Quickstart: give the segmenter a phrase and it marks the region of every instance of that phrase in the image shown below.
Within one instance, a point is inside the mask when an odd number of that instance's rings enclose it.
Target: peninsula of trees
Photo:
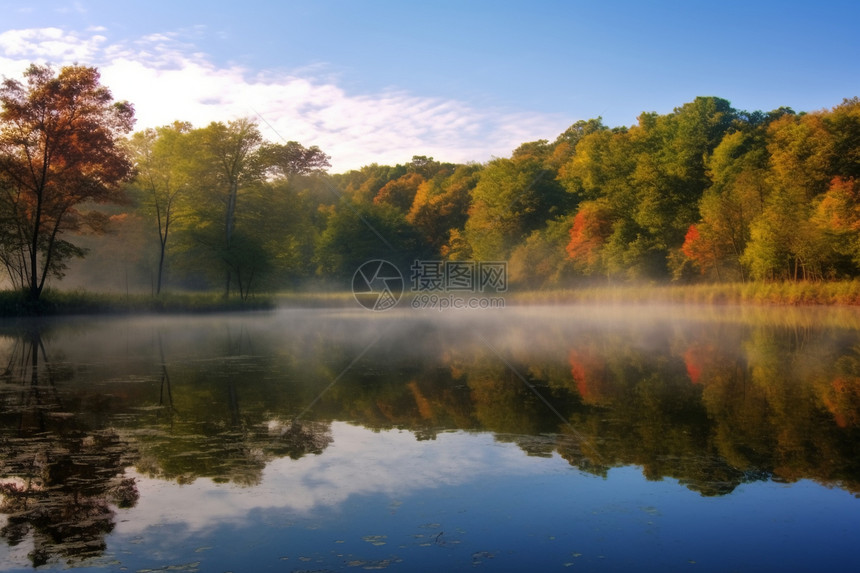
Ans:
[[[114,101],[94,68],[73,65],[59,70],[33,64],[21,80],[5,79],[0,92],[0,253],[9,284],[37,298],[49,279],[88,277],[90,289],[113,286],[121,275],[127,289],[157,293],[165,289],[217,290],[245,298],[254,292],[274,291],[310,282],[344,283],[366,259],[387,259],[407,269],[414,259],[508,261],[509,283],[529,288],[565,288],[597,284],[845,279],[860,276],[860,99],[853,97],[827,110],[797,112],[785,107],[768,112],[736,110],[725,98],[699,97],[667,114],[644,112],[633,127],[607,127],[600,118],[578,121],[555,139],[523,143],[509,155],[483,163],[453,164],[420,155],[395,166],[373,164],[346,173],[328,174],[329,158],[319,147],[265,140],[257,123],[247,118],[196,127],[179,119],[171,125],[133,132],[133,105]]]

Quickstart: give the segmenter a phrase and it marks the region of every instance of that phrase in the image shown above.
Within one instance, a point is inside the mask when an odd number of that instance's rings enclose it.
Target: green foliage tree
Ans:
[[[673,254],[682,244],[689,227],[698,217],[699,200],[710,183],[706,170],[706,161],[737,120],[738,114],[725,99],[700,97],[666,115],[642,113],[636,126],[629,129],[606,130],[595,124],[579,137],[569,159],[559,170],[559,179],[567,191],[582,201],[600,201],[612,222],[611,230],[590,235],[588,252],[596,252],[595,240],[604,242],[601,259],[608,274],[629,278],[659,278],[667,276]],[[586,227],[582,219],[577,234]]]
[[[530,288],[560,288],[569,283],[575,276],[573,263],[568,257],[565,250],[570,238],[569,233],[569,217],[563,216],[548,223],[546,227],[532,232],[525,241],[515,248],[511,254],[508,266],[509,279],[512,285],[518,285]]]
[[[246,118],[223,123],[215,122],[199,130],[198,135],[202,144],[198,149],[202,167],[206,172],[203,180],[206,184],[203,197],[209,208],[218,207],[222,210],[222,223],[210,226],[209,231],[216,231],[215,235],[200,234],[201,242],[208,245],[224,265],[224,296],[229,296],[234,278],[242,273],[243,258],[234,251],[234,241],[240,192],[263,180],[265,170],[260,151],[264,142],[256,123]],[[242,242],[247,249],[247,238]]]
[[[407,173],[415,173],[427,180],[437,177],[450,175],[457,166],[455,164],[436,161],[433,157],[415,155],[410,162],[406,164]]]
[[[847,98],[839,105],[833,108],[830,113],[825,115],[823,119],[824,123],[832,137],[832,153],[833,171],[843,177],[860,178],[860,96],[851,98]]]
[[[314,272],[314,247],[325,223],[325,217],[318,212],[332,196],[326,170],[329,166],[329,157],[316,146],[306,148],[295,141],[284,144],[265,144],[260,154],[263,167],[267,173],[266,179],[249,188],[239,223],[243,236],[242,245],[235,264],[240,295],[246,298],[255,286],[266,286],[274,291],[312,276]]]
[[[633,220],[642,230],[636,242],[658,266],[656,270],[662,274],[660,267],[668,268],[669,254],[681,244],[690,224],[698,219],[698,204],[709,183],[706,173],[706,161],[733,123],[736,113],[725,99],[698,97],[695,101],[675,109],[673,113],[665,116],[644,115],[640,122],[639,128],[631,131],[637,153],[636,167],[631,178],[637,197]]]
[[[630,146],[630,139],[626,129],[612,131],[604,129],[586,134],[579,139],[569,160],[560,167],[558,178],[566,190],[580,200],[594,200],[601,197],[606,197],[613,203],[620,203],[628,192],[629,186],[629,178],[635,165],[633,152]]]
[[[708,174],[712,182],[699,203],[701,222],[696,225],[700,246],[687,245],[687,256],[694,251],[700,253],[696,261],[702,274],[711,275],[718,280],[729,279],[746,279],[746,269],[741,260],[750,239],[751,222],[763,212],[766,198],[770,193],[767,177],[769,157],[767,152],[765,135],[766,125],[751,125],[746,129],[740,129],[725,135],[708,160]],[[706,257],[701,256],[704,252],[708,253]]]
[[[182,182],[182,226],[175,235],[177,268],[183,272],[186,286],[207,287],[220,279],[224,281],[224,296],[236,293],[245,300],[256,289],[264,285],[278,289],[277,280],[286,282],[308,272],[313,258],[312,248],[324,218],[315,211],[323,206],[331,193],[323,175],[330,159],[317,147],[306,148],[295,141],[277,144],[264,141],[255,123],[246,118],[225,123],[215,122],[203,128],[191,129],[178,135],[168,131],[155,133],[155,150],[166,154],[172,144],[182,160],[171,164],[171,183]],[[163,190],[159,196],[166,206]]]
[[[570,197],[556,180],[557,172],[546,162],[553,148],[544,140],[524,144],[514,151],[511,159],[494,159],[481,171],[479,180],[472,194],[472,202],[467,223],[464,230],[474,257],[479,260],[505,260],[514,248],[532,232],[544,226],[547,220],[566,212],[571,202]]]
[[[289,141],[283,144],[264,143],[259,150],[260,160],[270,177],[289,179],[299,176],[308,176],[325,172],[330,166],[330,157],[323,152],[318,146],[305,147],[296,141]]]
[[[376,259],[386,260],[398,266],[405,279],[409,274],[409,268],[413,260],[425,258],[429,253],[419,233],[406,220],[402,213],[390,205],[367,203],[352,203],[346,198],[337,205],[320,237],[316,252],[316,257],[320,275],[341,280],[351,278],[360,265],[369,260]]]
[[[749,266],[753,277],[759,279],[822,279],[827,265],[825,239],[811,222],[813,200],[825,192],[833,175],[833,147],[832,138],[823,119],[824,113],[796,115],[787,114],[770,123],[767,130],[769,169],[767,179],[770,189],[761,214],[751,223],[751,239],[741,261]]]
[[[194,182],[192,176],[190,163],[194,150],[189,147],[189,134],[192,128],[188,122],[175,122],[171,125],[135,133],[130,139],[129,147],[136,170],[136,175],[129,187],[131,194],[137,198],[141,212],[154,221],[158,236],[158,248],[157,276],[154,293],[159,294],[163,287],[168,242],[172,230],[183,209],[188,209],[187,197]]]

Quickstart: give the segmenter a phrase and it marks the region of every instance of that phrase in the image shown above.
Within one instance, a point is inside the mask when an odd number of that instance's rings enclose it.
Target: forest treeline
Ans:
[[[184,121],[131,133],[131,105],[112,101],[93,68],[69,67],[53,78],[51,69],[32,66],[23,83],[6,79],[1,94],[0,185],[3,191],[1,253],[13,286],[40,290],[46,277],[85,276],[91,289],[124,279],[126,288],[158,292],[164,288],[218,289],[243,296],[324,281],[340,288],[363,262],[376,258],[390,260],[407,272],[414,259],[508,261],[509,283],[532,289],[625,282],[823,280],[860,276],[860,99],[853,97],[828,110],[798,113],[785,107],[769,112],[736,110],[725,98],[699,97],[667,114],[642,113],[633,127],[608,127],[599,118],[577,121],[555,139],[523,143],[509,155],[483,163],[455,164],[420,155],[395,166],[373,164],[341,174],[329,174],[329,157],[320,148],[291,141],[266,141],[260,126],[252,117],[196,127]],[[104,131],[81,149],[81,79],[107,111],[89,123],[90,132]],[[63,138],[62,120],[75,135],[47,169],[57,171],[39,186],[28,183],[50,157],[40,139]],[[36,206],[53,216],[37,238],[31,222]],[[52,108],[58,126],[39,125],[38,105]],[[49,202],[51,194],[73,194],[72,200]],[[69,165],[85,156],[73,178]],[[85,263],[69,262],[89,251]],[[94,166],[94,153],[105,160]]]

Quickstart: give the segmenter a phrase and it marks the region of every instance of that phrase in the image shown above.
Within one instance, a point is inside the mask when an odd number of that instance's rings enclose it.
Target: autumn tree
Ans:
[[[702,275],[712,274],[716,279],[746,279],[746,268],[740,262],[750,238],[750,228],[752,221],[762,213],[770,190],[767,180],[769,161],[765,137],[766,125],[765,120],[755,119],[736,131],[726,134],[707,160],[708,173],[711,183],[699,202],[700,221],[687,233],[682,250],[683,255],[696,264]],[[677,279],[681,264],[676,264],[674,270]],[[774,120],[781,112],[773,112],[770,117]]]
[[[408,172],[405,165],[389,166],[373,163],[356,170],[351,170],[345,173],[334,175],[331,180],[337,190],[350,197],[352,201],[360,203],[371,203],[382,187],[389,182],[403,176]]]
[[[452,235],[460,236],[467,219],[471,197],[471,193],[478,181],[481,165],[460,165],[448,176],[443,172],[420,184],[407,217],[407,221],[418,229],[435,252],[442,253],[449,245]]]
[[[568,255],[583,275],[601,274],[637,277],[642,274],[643,261],[641,244],[645,241],[645,234],[634,218],[639,201],[633,179],[637,156],[636,149],[629,129],[595,130],[581,137],[577,143],[572,156],[559,170],[559,180],[565,188],[579,203],[578,212],[572,213],[572,225]],[[640,121],[651,117],[644,114]]]
[[[831,273],[835,276],[849,276],[855,274],[860,267],[860,182],[852,177],[837,177],[833,178],[828,189],[817,202],[812,217],[812,223],[822,234],[828,249],[832,266]]]
[[[604,202],[595,201],[581,203],[573,220],[573,224],[569,228],[569,234],[565,249],[568,256],[574,263],[577,269],[584,275],[598,275],[606,273],[606,269],[603,257],[603,248],[607,239],[612,232],[612,215]]]
[[[703,276],[713,271],[718,280],[721,279],[719,263],[725,245],[720,244],[709,226],[702,224],[698,225],[694,224],[689,227],[680,250],[685,260],[693,264]],[[683,264],[676,263],[674,274],[675,280],[682,278],[684,269]]]
[[[75,65],[63,67],[56,75],[52,67],[33,64],[24,72],[24,82],[6,78],[0,88],[0,178],[0,208],[2,224],[2,256],[14,285],[25,288],[30,299],[38,300],[49,276],[62,277],[69,258],[84,256],[84,251],[65,238],[70,233],[86,231],[104,232],[107,215],[89,207],[96,203],[115,202],[120,199],[120,184],[131,174],[131,164],[118,140],[133,127],[134,109],[128,102],[114,102],[110,89],[100,84],[100,75],[95,68]]]
[[[375,204],[387,204],[393,206],[403,213],[407,213],[410,209],[412,205],[419,187],[425,180],[423,176],[415,172],[411,172],[397,179],[390,181],[383,186],[376,195],[373,200]]]

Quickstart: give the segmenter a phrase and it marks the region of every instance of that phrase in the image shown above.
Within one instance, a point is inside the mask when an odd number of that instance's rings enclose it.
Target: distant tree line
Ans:
[[[92,67],[70,66],[58,72],[34,65],[25,74],[25,82],[7,79],[0,90],[0,254],[11,283],[37,298],[48,277],[62,277],[71,259],[93,250],[102,262],[119,262],[155,294],[166,288],[218,289],[244,298],[257,291],[287,288],[309,281],[340,285],[368,258],[390,259],[406,270],[413,259],[508,260],[510,282],[534,289],[598,283],[839,279],[860,275],[860,100],[855,96],[830,109],[803,114],[784,107],[770,112],[736,110],[724,98],[699,97],[667,114],[642,113],[633,127],[606,127],[600,118],[578,121],[555,139],[524,143],[509,156],[484,163],[454,164],[419,155],[395,167],[373,164],[341,174],[328,174],[329,158],[319,147],[265,141],[257,124],[248,118],[196,127],[181,121],[131,134],[134,108],[126,102],[115,103]]]

